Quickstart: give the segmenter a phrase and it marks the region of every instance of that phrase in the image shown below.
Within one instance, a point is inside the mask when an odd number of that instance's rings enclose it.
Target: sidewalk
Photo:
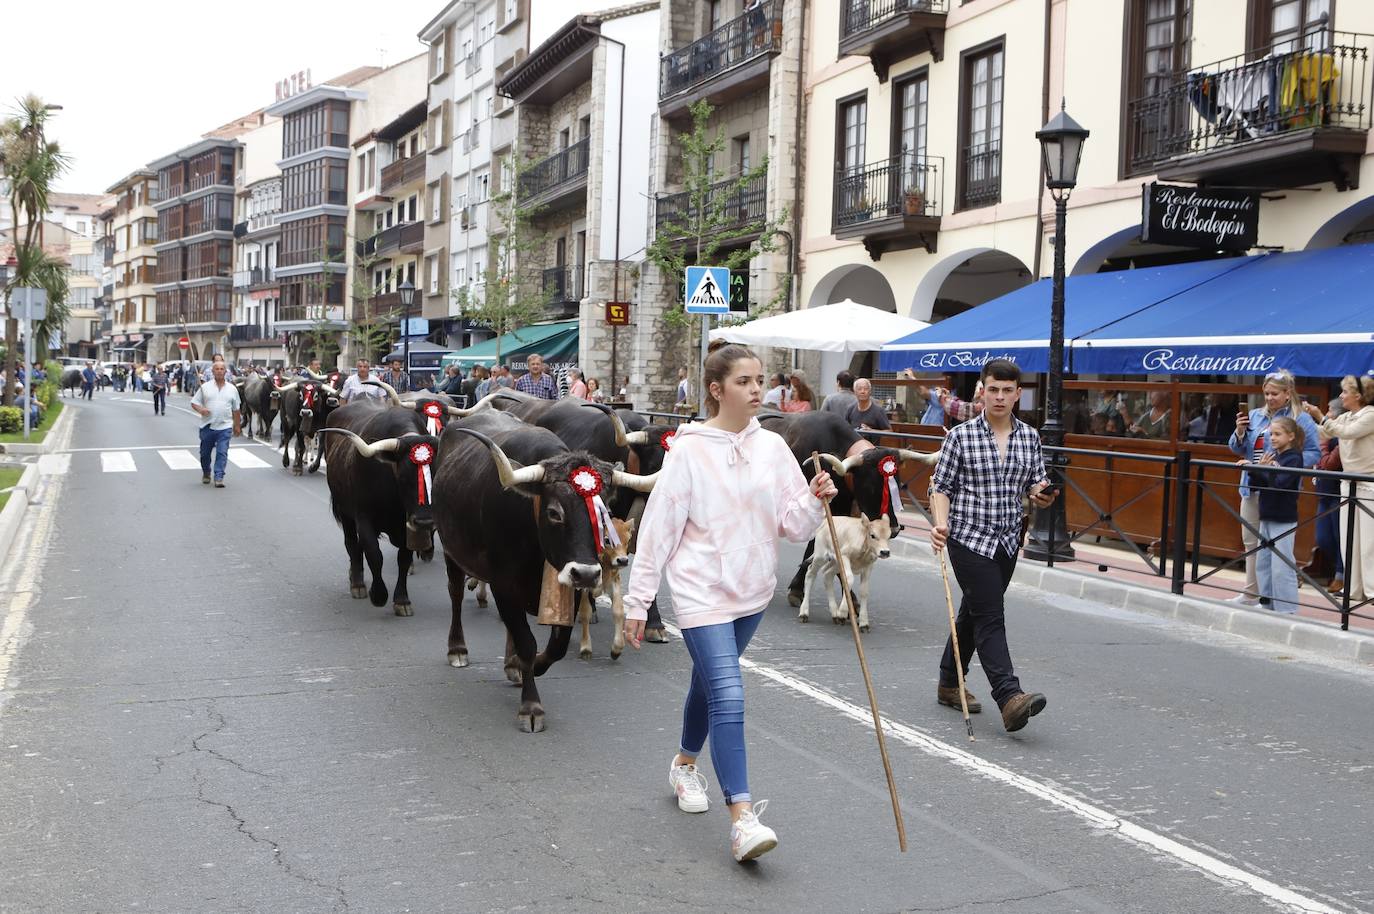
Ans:
[[[1020,558],[1013,580],[1039,589],[1239,635],[1265,643],[1311,651],[1337,659],[1374,664],[1374,619],[1350,617],[1350,631],[1339,629],[1339,614],[1318,607],[1329,605],[1308,586],[1300,588],[1300,606],[1298,614],[1280,615],[1261,607],[1252,607],[1226,602],[1243,587],[1244,575],[1240,570],[1222,570],[1208,579],[1220,586],[1186,584],[1183,597],[1171,593],[1171,577],[1151,574],[1134,552],[1111,545],[1075,541],[1076,561],[1048,566]],[[905,529],[893,543],[894,552],[910,558],[936,563],[928,543],[929,524],[920,513],[901,511],[898,516]]]

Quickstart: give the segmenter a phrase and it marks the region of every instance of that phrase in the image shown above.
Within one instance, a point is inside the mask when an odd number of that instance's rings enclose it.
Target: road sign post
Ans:
[[[730,314],[730,271],[725,267],[690,266],[686,270],[685,284],[686,294],[684,308],[687,314],[698,314],[702,316],[700,363],[703,369],[709,346],[709,335],[710,315]],[[704,414],[706,390],[699,373],[697,413]]]
[[[26,442],[30,437],[33,396],[33,322],[45,320],[48,299],[46,289],[32,287],[17,287],[11,291],[11,302],[16,308],[16,316],[23,321],[24,347],[24,402],[22,411],[23,437]]]
[[[189,337],[183,336],[178,339],[178,348],[183,351],[189,350],[190,345]]]

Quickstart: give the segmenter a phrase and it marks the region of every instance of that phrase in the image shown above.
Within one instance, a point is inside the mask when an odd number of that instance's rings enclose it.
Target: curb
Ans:
[[[52,451],[54,442],[75,413],[64,405],[62,413],[54,424],[47,432],[42,443],[13,443],[0,445],[0,453],[19,456],[43,455]]]
[[[27,466],[22,475],[19,483],[11,493],[3,509],[0,509],[0,558],[8,557],[11,546],[24,518],[30,503],[36,493],[39,477],[38,467],[36,463]]]
[[[1354,661],[1374,666],[1374,635],[1342,630],[1334,624],[1310,619],[1290,619],[1268,612],[1196,597],[1181,597],[1170,592],[1138,587],[1073,571],[1049,568],[1019,560],[1012,581],[1051,593],[1081,598],[1095,603],[1190,624],[1214,631],[1225,632],[1265,644],[1289,647],[1344,661]],[[934,566],[934,559],[926,543],[900,538],[893,542],[894,551],[907,558],[923,560]]]

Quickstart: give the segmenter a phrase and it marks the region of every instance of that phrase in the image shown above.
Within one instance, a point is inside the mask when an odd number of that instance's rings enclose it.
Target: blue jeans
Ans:
[[[750,801],[744,733],[744,695],[739,659],[763,619],[763,611],[727,623],[683,629],[682,636],[693,661],[692,679],[684,708],[681,744],[681,754],[698,757],[709,733],[712,764],[727,804]]]
[[[213,478],[217,481],[223,479],[227,464],[227,458],[232,429],[213,430],[206,424],[200,428],[200,461],[203,475],[211,475],[210,455],[213,448],[215,455],[213,473]]]
[[[1316,525],[1316,546],[1326,554],[1334,557],[1334,577],[1344,579],[1344,555],[1340,537],[1339,484],[1337,480],[1317,479],[1315,485],[1318,492],[1318,510],[1331,512],[1318,518]]]
[[[1298,587],[1297,572],[1289,563],[1293,558],[1295,522],[1271,521],[1261,519],[1259,526],[1261,538],[1274,541],[1270,548],[1261,548],[1256,557],[1256,567],[1257,579],[1261,593],[1269,596],[1272,602],[1271,607],[1274,611],[1282,613],[1297,613]],[[1289,562],[1281,560],[1280,555]]]

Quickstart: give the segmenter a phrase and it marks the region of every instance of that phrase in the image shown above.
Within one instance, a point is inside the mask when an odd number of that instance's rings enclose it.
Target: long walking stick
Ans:
[[[940,549],[939,558],[947,604],[952,644],[956,665],[958,687],[960,695],[960,704],[969,740],[974,741],[974,735],[968,708],[962,657],[959,646],[953,603],[948,578],[944,550]]]
[[[877,702],[858,627],[858,618],[843,561],[837,561],[837,567],[848,610],[848,617],[866,687],[896,823],[900,852],[906,852],[907,846],[905,829],[891,763],[887,751]],[[828,500],[822,499],[833,550],[838,550],[835,525]],[[817,473],[822,471],[819,452],[813,451],[812,459]]]

